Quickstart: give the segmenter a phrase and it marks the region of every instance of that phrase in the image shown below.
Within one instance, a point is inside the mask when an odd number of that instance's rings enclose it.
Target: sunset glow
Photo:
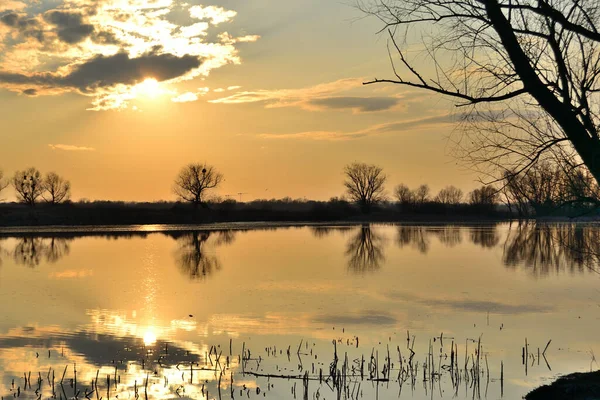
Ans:
[[[151,98],[155,98],[163,93],[163,91],[159,83],[156,79],[152,78],[147,78],[142,82],[134,87],[134,92],[135,90],[136,95],[143,96]]]
[[[323,200],[342,195],[341,170],[352,161],[378,162],[393,181],[415,186],[427,182],[435,192],[450,182],[466,191],[476,186],[475,176],[462,170],[448,154],[445,138],[453,129],[453,107],[441,97],[396,86],[362,86],[363,82],[373,75],[386,76],[391,72],[385,42],[374,33],[380,29],[379,20],[363,19],[359,11],[340,2],[285,2],[269,0],[259,8],[251,3],[211,2],[205,3],[164,0],[145,2],[137,0],[82,0],[38,1],[13,0],[0,3],[0,111],[3,121],[1,168],[6,176],[32,165],[43,171],[55,171],[72,183],[72,199],[142,201],[175,200],[171,181],[184,164],[200,160],[214,165],[226,177],[214,195],[221,198],[242,196],[244,200],[287,197]],[[9,189],[0,196],[9,201],[16,199]],[[33,110],[36,116],[34,122],[23,124]]]

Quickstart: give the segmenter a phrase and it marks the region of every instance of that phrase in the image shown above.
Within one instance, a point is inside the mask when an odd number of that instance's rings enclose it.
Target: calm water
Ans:
[[[270,229],[152,232],[163,227],[131,227],[132,231],[4,233],[0,239],[0,395],[39,398],[171,398],[216,399],[220,398],[322,399],[351,398],[409,399],[456,398],[519,399],[537,385],[553,380],[558,374],[598,369],[594,352],[600,352],[600,277],[595,270],[600,249],[600,225],[503,226],[408,226],[294,227]]]

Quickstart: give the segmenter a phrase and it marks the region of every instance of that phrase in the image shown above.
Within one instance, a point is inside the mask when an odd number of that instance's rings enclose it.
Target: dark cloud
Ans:
[[[17,30],[20,34],[26,37],[32,37],[36,39],[40,42],[43,42],[45,37],[43,27],[39,20],[27,17],[23,14],[19,14],[15,12],[9,12],[0,16],[0,22],[5,25]]]
[[[400,100],[399,98],[391,97],[329,97],[325,98],[313,99],[308,101],[309,104],[320,107],[339,110],[350,109],[357,110],[361,112],[373,112],[382,111],[390,109],[398,104]]]
[[[132,85],[150,77],[160,81],[168,80],[179,77],[201,65],[201,61],[196,56],[186,55],[180,57],[166,53],[158,53],[157,50],[132,59],[127,53],[119,53],[109,56],[99,55],[73,67],[70,73],[63,76],[51,73],[39,73],[28,75],[18,73],[0,72],[0,83],[35,85],[52,88],[75,88],[84,93],[91,93],[100,88],[108,88],[119,84]]]
[[[79,65],[65,77],[61,79],[63,85],[77,88],[83,91],[89,91],[101,87],[109,87],[119,84],[134,84],[146,78],[151,77],[159,81],[169,80],[183,75],[191,70],[199,67],[202,63],[196,56],[186,55],[179,57],[172,54],[151,52],[136,58],[131,58],[125,53],[119,53],[109,56],[99,55]]]
[[[69,44],[77,44],[89,38],[95,42],[103,44],[119,44],[117,38],[110,32],[99,31],[91,24],[86,20],[86,16],[80,12],[76,11],[56,10],[50,10],[38,18],[32,18],[28,17],[24,14],[11,11],[0,16],[0,23],[12,28],[25,37],[32,37],[36,39],[40,42],[50,42],[56,38],[60,41]]]
[[[44,14],[44,19],[57,27],[57,36],[62,41],[69,44],[76,44],[91,36],[94,31],[94,26],[84,22],[83,14],[76,12],[53,10]]]
[[[330,315],[328,314],[316,316],[312,321],[319,323],[323,323],[333,325],[392,325],[397,322],[396,318],[388,314],[381,314],[381,313],[365,311],[357,314],[335,315]]]
[[[92,36],[92,40],[97,43],[101,44],[105,44],[110,45],[108,44],[116,45],[120,44],[120,42],[113,33],[109,32],[102,31],[100,32],[95,31]]]
[[[33,96],[37,95],[37,90],[33,88],[29,88],[22,91],[22,93],[29,96]]]

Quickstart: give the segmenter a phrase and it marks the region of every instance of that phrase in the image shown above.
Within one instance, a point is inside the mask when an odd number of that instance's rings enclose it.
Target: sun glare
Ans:
[[[152,78],[147,78],[142,82],[135,86],[135,93],[147,97],[154,98],[158,96],[162,93],[162,88],[161,90],[160,84],[156,79]]]
[[[149,346],[155,344],[157,340],[157,336],[156,335],[152,329],[148,329],[145,333],[143,337],[144,344],[147,346]]]

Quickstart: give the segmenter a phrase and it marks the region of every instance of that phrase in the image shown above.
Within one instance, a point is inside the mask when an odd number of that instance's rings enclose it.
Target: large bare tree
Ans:
[[[455,100],[458,106],[467,107],[458,117],[475,129],[463,129],[456,142],[456,146],[469,162],[480,165],[491,162],[494,176],[499,179],[503,169],[518,173],[526,170],[547,154],[569,156],[573,164],[586,166],[596,180],[600,180],[600,11],[597,0],[358,0],[362,10],[379,18],[390,39],[390,53],[394,75],[391,79],[374,79],[366,84],[386,82],[434,92]],[[423,51],[417,51],[423,58],[417,62],[409,56],[416,43],[415,38],[422,38]]]
[[[176,177],[174,189],[175,194],[182,200],[190,202],[196,205],[201,205],[205,200],[205,194],[208,190],[216,188],[223,180],[223,175],[217,171],[214,167],[206,164],[195,163],[185,166]]]
[[[66,180],[54,172],[49,172],[44,178],[42,183],[44,191],[42,196],[46,202],[53,204],[57,204],[69,200],[71,187],[70,182]]]
[[[355,162],[346,166],[344,170],[345,178],[344,185],[351,200],[355,202],[365,211],[369,211],[373,205],[385,200],[385,187],[386,177],[381,167],[364,163],[359,163]]]
[[[11,182],[15,190],[17,198],[20,202],[33,206],[34,206],[44,191],[43,179],[40,171],[32,167],[22,171],[16,171]]]

